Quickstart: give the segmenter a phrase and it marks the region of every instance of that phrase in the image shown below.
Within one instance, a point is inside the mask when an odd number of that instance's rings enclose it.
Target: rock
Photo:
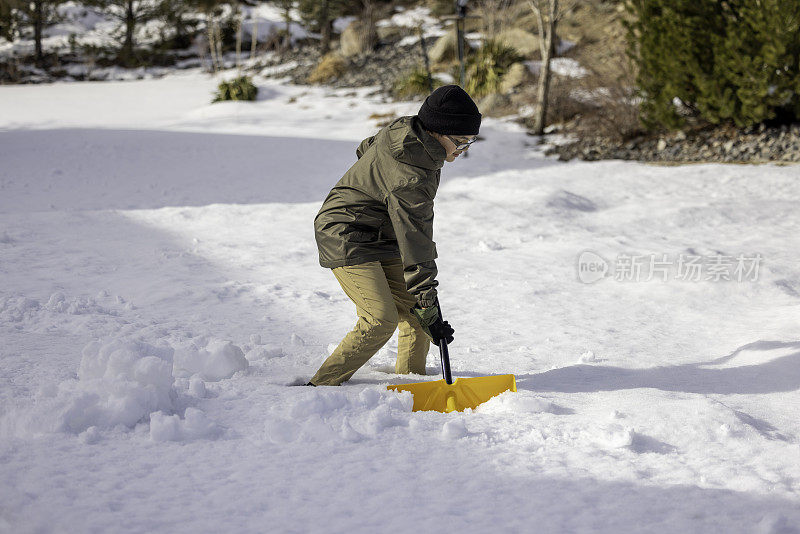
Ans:
[[[364,36],[365,30],[365,26],[361,21],[357,20],[351,23],[342,33],[340,39],[340,51],[343,57],[347,58],[361,55],[373,49],[376,43],[375,41],[368,43]]]
[[[338,88],[378,86],[382,92],[389,93],[397,77],[419,66],[423,62],[418,43],[416,45],[400,46],[382,46],[361,56],[347,59],[348,68],[338,76],[322,83]],[[320,62],[319,47],[309,43],[268,60],[262,66],[261,75],[265,77],[285,78],[289,77],[294,84],[307,84],[309,76]]]
[[[540,52],[540,41],[538,36],[519,28],[512,28],[499,32],[496,38],[497,41],[516,50],[521,55],[525,57],[529,57],[536,53]]]
[[[557,153],[562,161],[577,157],[588,160],[607,159],[631,159],[645,161],[697,162],[697,161],[720,162],[755,162],[774,161],[795,162],[800,161],[800,129],[792,127],[765,127],[757,126],[732,132],[730,127],[720,127],[716,129],[699,132],[679,132],[663,138],[641,138],[630,140],[623,144],[610,143],[608,139],[585,137],[574,143],[551,148],[547,154]]]
[[[388,26],[381,26],[376,28],[379,41],[387,43],[393,43],[399,41],[402,37],[408,33],[408,29],[397,26],[390,25]]]

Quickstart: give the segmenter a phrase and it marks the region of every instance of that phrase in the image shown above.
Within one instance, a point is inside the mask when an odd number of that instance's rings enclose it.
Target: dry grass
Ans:
[[[634,71],[626,58],[620,58],[618,67],[595,70],[589,69],[589,74],[580,78],[565,77],[554,75],[551,80],[546,125],[560,125],[563,129],[580,137],[600,137],[619,142],[628,140],[643,133],[644,129],[639,118],[639,107],[634,95]],[[516,99],[519,104],[535,105],[536,83],[533,83],[522,91]]]
[[[396,114],[392,112],[387,113],[375,113],[371,114],[368,118],[376,121],[376,125],[379,129],[389,124],[397,118]]]
[[[346,72],[347,68],[347,61],[335,52],[331,52],[322,57],[319,63],[311,73],[308,78],[308,83],[327,83],[337,78]]]
[[[585,79],[585,86],[595,106],[594,111],[583,117],[579,125],[579,130],[587,134],[593,133],[617,141],[625,141],[644,133],[644,128],[640,120],[640,114],[639,105],[634,92],[635,82],[635,68],[627,58],[616,58],[616,66],[612,68],[607,64],[603,70],[589,69],[590,73]]]
[[[471,10],[471,14],[478,15],[481,26],[480,30],[483,32],[487,39],[495,39],[499,33],[517,27],[519,19],[529,13],[530,9],[525,2],[512,0],[475,0]]]
[[[580,78],[571,78],[554,75],[551,81],[546,125],[562,125],[564,129],[579,136],[600,137],[617,141],[627,140],[642,133],[643,129],[639,119],[639,108],[634,96],[636,71],[625,55],[625,31],[622,22],[625,15],[617,3],[594,0],[579,1],[575,8],[564,17],[558,28],[559,37],[575,44],[563,56],[577,61],[589,74]],[[535,81],[518,94],[522,104],[535,105]],[[524,26],[526,19],[520,18],[517,22],[517,26]]]

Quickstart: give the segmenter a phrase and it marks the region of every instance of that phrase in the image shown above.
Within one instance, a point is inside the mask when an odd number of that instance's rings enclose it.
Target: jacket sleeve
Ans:
[[[415,179],[405,185],[390,191],[387,197],[387,206],[391,222],[395,232],[404,268],[404,277],[408,291],[414,296],[422,307],[427,307],[435,304],[438,284],[436,278],[438,271],[434,260],[437,256],[436,247],[433,238],[433,192],[423,186]]]
[[[371,136],[363,140],[360,144],[356,151],[357,158],[360,159],[367,150],[372,144],[374,142],[375,136]]]

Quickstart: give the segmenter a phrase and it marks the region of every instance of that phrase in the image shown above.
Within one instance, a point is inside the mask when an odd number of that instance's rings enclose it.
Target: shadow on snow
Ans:
[[[640,369],[587,365],[577,365],[551,370],[539,374],[518,376],[518,387],[538,391],[562,392],[566,393],[607,391],[642,388],[651,388],[669,391],[706,394],[760,394],[793,391],[800,388],[800,342],[759,341],[742,346],[727,356],[708,362]],[[756,364],[722,368],[710,368],[728,362],[744,351],[767,351],[777,349],[797,349],[789,354]]]

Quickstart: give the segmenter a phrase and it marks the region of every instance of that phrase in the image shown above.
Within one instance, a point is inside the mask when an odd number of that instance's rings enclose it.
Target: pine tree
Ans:
[[[56,6],[64,0],[33,0],[29,1],[17,0],[0,0],[0,35],[12,40],[22,27],[30,27],[33,33],[34,43],[34,53],[36,64],[41,64],[44,58],[43,41],[45,29],[56,22],[57,17]]]
[[[151,20],[157,16],[159,6],[156,0],[90,0],[86,3],[101,9],[103,14],[116,20],[121,25],[121,43],[117,59],[123,66],[134,66],[136,62],[135,51],[135,40],[137,27]]]
[[[347,0],[299,0],[298,7],[303,24],[312,31],[317,32],[321,34],[320,49],[323,54],[329,52],[332,37],[333,21],[345,13],[347,6]]]
[[[17,36],[21,23],[21,14],[20,9],[23,3],[22,0],[0,0],[0,37],[12,42]]]
[[[185,49],[190,46],[194,29],[199,22],[195,19],[193,6],[187,0],[159,0],[158,5],[158,18],[165,23],[165,29],[171,30],[172,35],[168,38],[162,38],[164,45],[173,48]]]
[[[643,121],[649,126],[678,127],[683,121],[674,104],[676,98],[690,111],[697,112],[696,105],[703,86],[703,92],[721,95],[725,94],[725,88],[718,85],[714,72],[714,41],[724,34],[725,27],[719,3],[707,0],[637,0],[627,3],[636,19],[628,25],[630,53],[640,66],[637,81],[642,101]]]

